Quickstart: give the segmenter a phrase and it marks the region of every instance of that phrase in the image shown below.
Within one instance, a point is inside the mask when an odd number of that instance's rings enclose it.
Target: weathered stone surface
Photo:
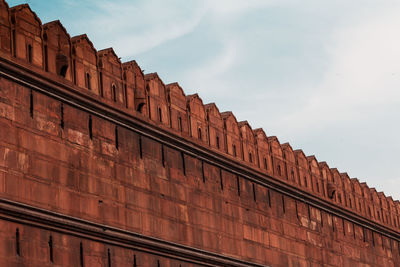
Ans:
[[[135,61],[122,63],[112,49],[97,51],[86,35],[70,37],[59,21],[43,24],[27,4],[9,8],[4,1],[0,0],[0,63],[12,61],[23,78],[28,68],[38,78],[44,78],[63,85],[69,93],[76,96],[75,103],[67,103],[4,77],[0,77],[0,199],[7,199],[86,220],[263,265],[283,266],[400,266],[399,241],[319,208],[280,191],[238,174],[233,168],[214,164],[211,159],[218,156],[228,164],[235,164],[304,193],[332,206],[361,217],[400,236],[400,203],[335,169],[330,169],[326,162],[319,163],[313,155],[308,157],[300,150],[293,150],[289,144],[280,144],[276,137],[267,137],[262,129],[252,130],[248,122],[237,122],[232,112],[220,112],[215,104],[204,104],[198,94],[187,96],[177,83],[165,85],[156,73],[145,75]],[[30,225],[0,219],[0,266],[81,266],[81,258],[86,266],[105,266],[110,262],[114,266],[199,266],[167,256],[162,256],[143,251],[137,251],[67,234],[62,234]],[[187,142],[194,151],[206,151],[206,156],[191,154],[160,139],[144,127],[141,133],[112,120],[106,115],[112,111],[135,122],[140,122],[172,137]],[[83,104],[80,96],[96,106],[96,112],[90,112],[73,104]]]

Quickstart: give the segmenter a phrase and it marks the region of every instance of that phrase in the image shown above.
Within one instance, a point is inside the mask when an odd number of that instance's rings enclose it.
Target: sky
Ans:
[[[293,149],[302,149],[306,155],[315,155],[319,161],[326,161],[330,167],[346,173],[400,201],[400,15],[400,1],[344,0],[327,1],[313,0],[115,0],[7,0],[10,6],[27,2],[44,23],[59,19],[71,36],[86,33],[98,50],[110,47],[125,61],[135,59],[146,73],[157,72],[165,84],[178,81],[187,94],[198,93],[205,103],[215,102],[221,111],[233,111],[238,121],[247,120],[253,129],[262,127],[268,136],[277,136],[281,143],[289,142]]]

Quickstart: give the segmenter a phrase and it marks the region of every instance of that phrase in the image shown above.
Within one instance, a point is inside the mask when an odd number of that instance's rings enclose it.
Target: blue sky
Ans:
[[[127,0],[38,0],[24,1],[8,0],[10,6],[27,2],[44,23],[59,18],[71,36],[87,33],[97,49],[113,47],[122,60],[136,59],[146,73],[157,72],[165,83],[178,81],[187,94],[198,92],[204,103],[215,102],[221,111],[232,110],[239,120],[248,120],[254,129],[262,127],[269,136],[277,135],[281,143],[289,142],[294,149],[301,148],[308,155],[315,155],[319,161],[326,161],[330,167],[334,167],[395,198],[400,200],[400,140],[400,33],[399,1],[357,0],[352,1],[288,0],[200,0],[143,0],[139,1]]]

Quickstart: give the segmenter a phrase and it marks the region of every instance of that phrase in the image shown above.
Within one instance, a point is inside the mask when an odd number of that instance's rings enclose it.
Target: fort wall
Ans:
[[[157,73],[144,74],[135,61],[122,63],[111,48],[97,51],[86,35],[71,37],[59,21],[43,24],[27,4],[13,7],[0,0],[0,197],[58,213],[238,259],[254,264],[279,266],[400,266],[400,203],[334,168],[279,141],[277,137],[269,136],[261,129],[252,129],[248,122],[238,122],[232,112],[220,112],[216,104],[204,104],[199,95],[186,95],[178,83],[165,85]],[[79,266],[82,255],[85,266],[99,266],[111,262],[113,266],[126,266],[136,260],[136,266],[198,266],[189,260],[180,260],[93,240],[68,234],[62,234],[0,218],[0,261],[12,266],[40,266],[53,264],[57,266]],[[134,129],[117,118],[125,118],[131,124],[148,125],[153,133]],[[38,77],[47,87],[24,82],[24,77]],[[191,146],[191,151],[168,142],[171,138]],[[84,101],[90,102],[99,112],[82,107]],[[63,98],[53,92],[57,86],[65,89]],[[54,252],[51,260],[49,242],[51,235]],[[164,137],[155,136],[158,130]],[[84,254],[79,250],[84,243]]]

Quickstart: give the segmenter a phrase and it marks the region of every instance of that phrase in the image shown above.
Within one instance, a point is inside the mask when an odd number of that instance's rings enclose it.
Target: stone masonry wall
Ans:
[[[227,169],[216,166],[100,117],[0,76],[0,197],[95,222],[261,264],[273,266],[400,266],[399,241],[368,229],[233,173]],[[86,35],[70,37],[59,21],[43,24],[27,4],[13,7],[0,0],[0,57],[49,80],[66,85],[71,91],[125,114],[135,117],[173,135],[190,141],[194,147],[202,147],[232,162],[236,162],[364,218],[397,233],[400,231],[400,203],[353,178],[298,150],[293,150],[289,144],[280,144],[276,137],[268,137],[262,129],[253,130],[247,122],[237,122],[232,112],[220,112],[215,104],[204,104],[198,94],[187,96],[177,83],[165,85],[156,73],[144,75],[136,62],[121,63],[111,48],[97,52]],[[83,244],[85,266],[103,266],[110,261],[113,266],[131,266],[136,256],[138,266],[195,266],[169,259],[94,242],[10,222],[0,219],[0,262],[8,266],[80,266],[80,244]],[[52,239],[53,258],[50,257],[50,235]]]

